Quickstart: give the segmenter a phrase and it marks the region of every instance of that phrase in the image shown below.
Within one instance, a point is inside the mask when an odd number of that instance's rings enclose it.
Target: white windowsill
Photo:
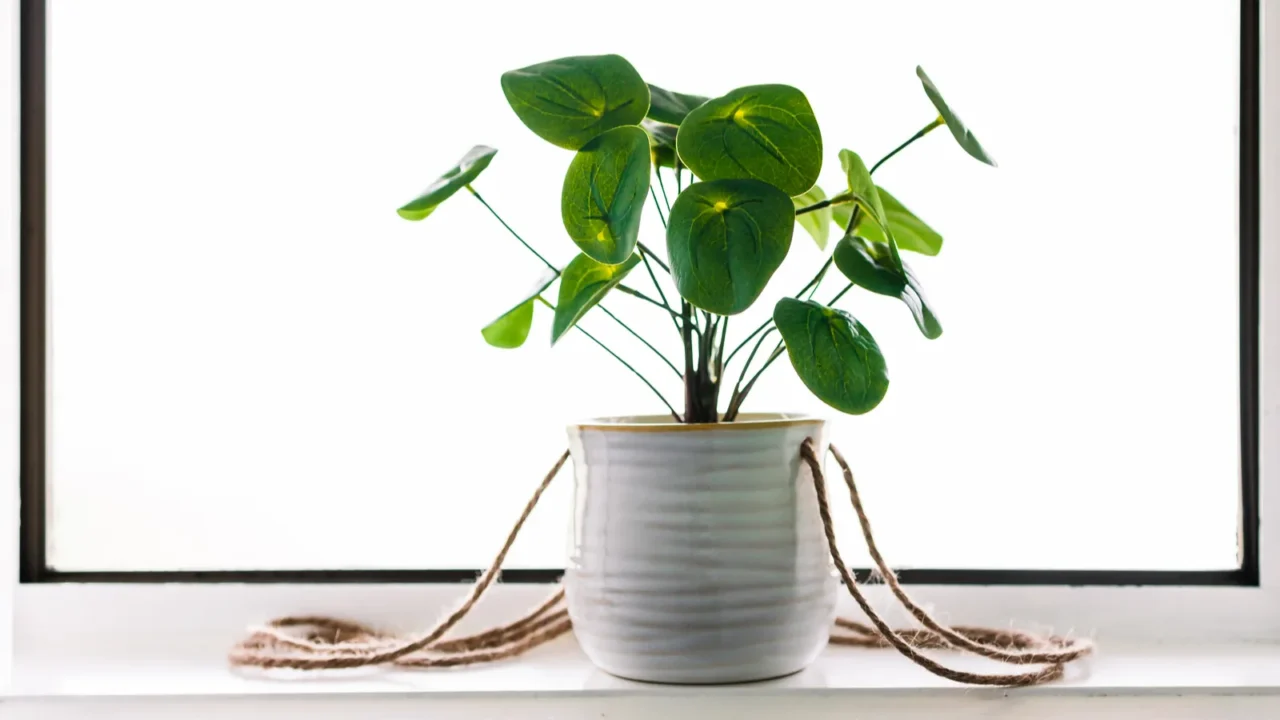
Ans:
[[[570,637],[521,658],[488,666],[450,670],[412,671],[361,670],[312,674],[279,672],[272,675],[231,672],[218,657],[180,664],[137,658],[19,660],[8,692],[0,701],[0,715],[11,719],[95,716],[111,707],[164,717],[174,706],[207,718],[239,715],[251,708],[254,717],[349,717],[376,710],[380,717],[418,716],[445,717],[488,717],[491,711],[518,718],[524,711],[538,717],[652,717],[655,712],[670,720],[686,712],[699,717],[742,717],[745,712],[802,708],[812,717],[878,708],[875,717],[916,717],[943,710],[958,718],[991,712],[993,702],[1005,702],[1043,717],[1085,717],[1102,710],[1123,712],[1129,705],[1147,712],[1166,706],[1203,711],[1206,717],[1280,717],[1280,645],[1104,647],[1098,656],[1072,666],[1065,681],[1029,689],[971,688],[937,678],[891,651],[830,647],[810,669],[784,679],[743,685],[682,687],[637,683],[615,678],[593,668]],[[940,651],[934,656],[958,667],[995,671],[1001,666]]]

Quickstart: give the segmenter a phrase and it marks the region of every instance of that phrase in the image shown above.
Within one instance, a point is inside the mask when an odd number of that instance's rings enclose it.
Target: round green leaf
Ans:
[[[685,94],[666,90],[657,86],[649,84],[651,103],[647,116],[658,122],[679,126],[690,111],[708,101],[706,97]]]
[[[927,95],[942,119],[958,143],[969,155],[982,162],[995,167],[996,163],[985,150],[973,134],[949,106],[922,67],[917,66],[916,72]]]
[[[698,308],[723,315],[732,315],[744,311],[756,300],[788,252],[795,224],[794,208],[790,198],[776,187],[757,180],[719,180],[693,184],[682,192],[672,206],[667,228],[667,245],[672,277],[682,297]]]
[[[682,162],[703,180],[736,179],[757,179],[776,186],[790,197],[804,193],[815,184],[822,166],[822,142],[819,128],[807,98],[799,89],[784,85],[760,85],[740,88],[722,97],[708,101],[690,112],[680,127],[676,145]]]
[[[497,150],[483,145],[477,145],[470,150],[456,165],[435,181],[414,199],[397,210],[398,214],[407,220],[420,221],[432,213],[434,209],[460,189],[475,180],[490,163]]]
[[[649,136],[637,126],[626,126],[610,130],[589,141],[575,156],[566,174],[562,191],[562,218],[564,226],[570,237],[585,254],[602,263],[619,264],[631,256],[637,241],[640,221],[650,182],[650,153]]]
[[[553,345],[580,320],[585,313],[601,301],[608,291],[617,285],[640,261],[639,255],[633,255],[620,264],[602,264],[584,254],[580,254],[563,270],[553,323],[552,340]]]
[[[899,249],[935,257],[940,251],[943,240],[942,236],[903,205],[892,195],[881,186],[877,186],[879,196],[882,202],[891,233]],[[877,223],[866,216],[862,216],[855,229],[856,233],[870,241],[887,243],[887,236]],[[847,226],[851,211],[851,204],[833,206],[833,221],[842,228]]]
[[[554,271],[549,269],[542,273],[531,289],[523,295],[521,300],[517,305],[483,328],[481,332],[487,343],[495,347],[509,349],[520,347],[526,340],[532,324],[534,302],[536,297],[552,284],[559,275]]]
[[[797,222],[808,232],[820,249],[825,250],[830,234],[830,228],[833,218],[832,205],[797,216]],[[796,211],[827,199],[825,192],[816,185],[807,192],[792,198]]]
[[[886,243],[870,241],[861,237],[850,235],[845,237],[837,244],[834,254],[835,265],[849,281],[872,292],[900,299],[908,308],[922,333],[929,339],[937,339],[942,333],[942,327],[924,295],[918,279],[909,267],[904,264],[900,270],[894,267]]]
[[[875,408],[886,394],[889,382],[884,359],[877,344],[864,326],[846,312],[824,306],[816,302],[783,297],[775,306],[773,317],[786,345],[789,358],[798,375],[811,392],[821,400],[836,409],[849,414],[863,414]]]
[[[563,58],[503,73],[501,83],[508,102],[522,122],[537,135],[558,146],[573,150],[579,149],[598,134],[616,127],[638,124],[649,112],[649,89],[632,65],[619,55],[600,55]]]

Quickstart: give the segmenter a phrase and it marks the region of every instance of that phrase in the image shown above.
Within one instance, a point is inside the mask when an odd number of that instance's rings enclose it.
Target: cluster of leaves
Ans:
[[[831,197],[816,184],[825,157],[822,134],[807,97],[797,88],[780,84],[745,86],[714,98],[672,92],[646,83],[627,59],[614,55],[563,58],[504,73],[501,84],[508,103],[525,126],[548,142],[574,152],[563,181],[561,213],[565,230],[580,252],[562,271],[541,258],[549,270],[508,311],[481,331],[490,345],[514,349],[528,338],[537,301],[553,307],[552,342],[558,341],[615,288],[645,299],[671,315],[684,347],[684,373],[667,361],[685,383],[685,412],[671,414],[684,422],[715,422],[724,367],[752,338],[757,338],[723,418],[732,421],[760,371],[744,387],[743,380],[764,340],[775,328],[783,340],[764,362],[765,369],[785,349],[799,377],[817,397],[842,412],[857,414],[872,410],[886,394],[888,379],[884,357],[870,332],[848,312],[826,305],[811,298],[832,263],[852,286],[902,300],[926,338],[939,338],[943,330],[902,252],[938,255],[943,238],[871,178],[878,166],[938,126],[945,125],[965,152],[984,163],[995,164],[920,67],[916,73],[939,116],[869,169],[857,153],[844,149],[837,154],[848,185]],[[789,252],[797,222],[825,252],[834,226],[843,234],[817,276],[802,292],[777,302],[770,320],[725,357],[728,318],[751,308]],[[461,188],[469,189],[497,152],[479,145],[398,213],[407,219],[420,221]],[[640,242],[640,223],[650,197],[666,227],[666,260]],[[666,167],[675,173],[679,193],[665,215],[650,182]],[[662,302],[620,284],[642,262]],[[668,303],[652,264],[667,272],[679,296],[679,310]],[[560,283],[554,307],[541,296],[558,278]],[[682,171],[698,179],[684,188],[679,184]]]

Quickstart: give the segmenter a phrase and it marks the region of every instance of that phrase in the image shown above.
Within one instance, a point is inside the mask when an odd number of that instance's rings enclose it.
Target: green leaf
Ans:
[[[776,186],[789,196],[799,195],[809,190],[816,182],[822,166],[822,142],[819,128],[807,98],[799,89],[784,85],[760,85],[740,88],[703,104],[690,112],[680,127],[677,144],[680,160],[702,180],[739,179],[757,179]]]
[[[663,167],[674,168],[676,163],[676,139],[678,127],[671,125],[646,119],[641,124],[642,128],[649,134],[652,163],[656,167]]]
[[[928,97],[937,110],[939,115],[961,147],[970,155],[976,159],[991,166],[995,167],[996,163],[981,145],[977,139],[950,107],[922,67],[917,66],[916,72]]]
[[[563,183],[561,208],[563,224],[570,237],[584,253],[601,263],[618,264],[630,258],[636,244],[643,207],[649,190],[650,174],[650,148],[648,135],[637,126],[624,126],[604,132],[584,145],[571,162]]]
[[[849,414],[863,414],[875,408],[886,394],[889,382],[884,359],[877,344],[864,326],[846,312],[824,306],[816,302],[783,297],[774,308],[773,318],[785,342],[790,360],[798,375],[810,391],[821,400],[836,409]]]
[[[533,317],[534,305],[534,300],[529,300],[504,314],[481,330],[482,335],[487,343],[495,348],[512,349],[520,347],[526,340],[530,331]]]
[[[922,333],[929,339],[935,339],[942,335],[942,328],[927,300],[917,278],[910,268],[904,264],[900,270],[894,268],[887,244],[880,242],[873,242],[858,236],[847,235],[838,243],[834,252],[835,265],[849,281],[874,293],[898,298],[907,306]]]
[[[723,315],[732,315],[744,311],[756,300],[789,251],[795,222],[794,207],[789,197],[777,188],[761,181],[738,179],[695,183],[683,191],[673,205],[668,220],[667,245],[673,279],[681,295],[698,308]]]
[[[825,250],[828,242],[833,215],[832,206],[826,207],[796,216],[797,222],[808,232],[820,249]],[[793,203],[796,210],[818,203],[827,199],[825,192],[816,185],[807,192],[792,198]]]
[[[849,193],[853,198],[854,202],[864,213],[868,215],[883,229],[886,236],[891,259],[899,269],[902,265],[897,244],[888,223],[887,214],[878,191],[865,164],[858,154],[843,148],[838,155],[848,180]]]
[[[580,254],[563,270],[552,330],[552,341],[553,345],[580,320],[585,313],[601,301],[607,292],[617,285],[640,261],[639,256],[634,254],[621,264],[601,264],[585,254]]]
[[[943,240],[942,236],[914,214],[881,186],[877,186],[891,232],[899,249],[935,257],[940,251]],[[887,243],[887,237],[881,228],[874,221],[862,215],[855,229],[856,234],[860,235],[871,241]],[[852,210],[849,204],[833,206],[833,221],[842,229],[847,227]]]
[[[457,164],[429,186],[417,197],[397,210],[399,216],[412,221],[419,221],[427,217],[443,202],[450,197],[458,190],[475,180],[490,163],[497,150],[483,145],[477,145],[470,150]]]
[[[482,335],[487,343],[498,348],[511,349],[520,347],[526,340],[531,327],[535,299],[553,283],[558,276],[555,271],[548,269],[541,274],[532,289],[523,295],[521,301],[508,311],[482,329]]]
[[[676,126],[681,124],[690,111],[708,101],[706,97],[685,94],[666,90],[657,86],[649,84],[651,102],[647,116],[656,121]]]
[[[558,146],[576,151],[598,134],[616,127],[639,124],[649,110],[649,90],[637,71],[627,60],[617,55],[600,55],[563,58],[503,73],[501,83],[508,102],[522,122],[537,135]]]

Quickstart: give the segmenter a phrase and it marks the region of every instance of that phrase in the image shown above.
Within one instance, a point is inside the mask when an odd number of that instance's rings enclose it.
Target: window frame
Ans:
[[[19,244],[20,296],[19,581],[24,584],[59,583],[458,583],[474,579],[479,569],[365,570],[151,571],[59,571],[47,565],[47,422],[46,194],[46,0],[22,0],[20,7],[20,235]],[[1194,571],[911,569],[900,572],[902,582],[927,585],[1162,586],[1259,586],[1263,575],[1260,551],[1260,401],[1261,359],[1260,331],[1261,221],[1261,0],[1241,0],[1239,160],[1240,514],[1240,567],[1233,570]],[[503,572],[503,580],[514,583],[549,583],[557,581],[563,569],[516,569]]]

